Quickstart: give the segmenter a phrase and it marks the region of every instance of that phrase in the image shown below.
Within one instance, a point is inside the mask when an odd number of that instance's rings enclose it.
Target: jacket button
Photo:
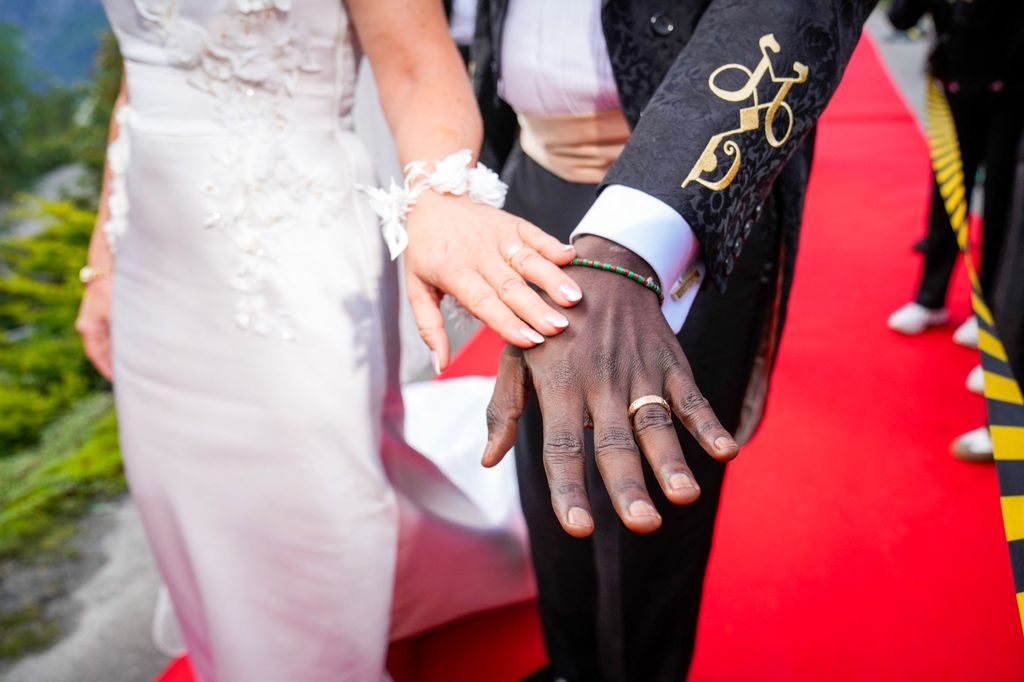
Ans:
[[[734,268],[735,264],[735,260],[731,257],[727,257],[724,266],[724,271],[727,276],[731,274]]]
[[[742,238],[747,239],[750,235],[752,231],[752,228],[754,224],[753,220],[748,220],[744,225],[742,231]]]
[[[650,20],[651,30],[657,35],[663,37],[667,36],[674,31],[675,26],[671,17],[666,13],[660,12],[653,15]]]

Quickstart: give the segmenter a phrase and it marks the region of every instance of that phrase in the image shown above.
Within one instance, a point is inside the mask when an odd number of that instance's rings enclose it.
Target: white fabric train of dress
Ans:
[[[449,380],[411,383],[402,388],[406,418],[404,439],[391,439],[386,445],[392,482],[399,491],[400,527],[391,636],[393,641],[412,636],[464,615],[522,601],[536,596],[530,568],[524,568],[523,552],[527,534],[519,505],[513,455],[492,471],[481,469],[476,458],[487,438],[482,412],[495,383],[491,378],[469,377]],[[156,608],[153,637],[159,649],[171,657],[187,653],[166,587],[161,588]]]
[[[343,3],[338,0],[103,0],[123,53],[130,108],[121,113],[123,142],[112,159],[117,209],[107,231],[116,252],[112,329],[115,388],[126,473],[162,576],[167,585],[196,676],[201,681],[368,681],[382,678],[387,643],[467,613],[529,598],[533,589],[511,468],[479,469],[487,380],[438,382],[407,388],[409,442],[425,446],[426,458],[403,440],[403,408],[398,384],[397,277],[383,249],[377,221],[356,187],[374,181],[371,161],[352,129],[352,103],[359,53]]]

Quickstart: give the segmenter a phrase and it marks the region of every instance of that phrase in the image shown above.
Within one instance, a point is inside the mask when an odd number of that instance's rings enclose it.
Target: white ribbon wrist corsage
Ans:
[[[454,153],[435,163],[433,172],[427,172],[427,162],[415,161],[406,165],[404,182],[401,186],[392,179],[389,188],[361,187],[368,197],[371,208],[380,217],[382,233],[389,250],[392,260],[396,259],[408,246],[408,235],[406,230],[407,216],[421,194],[429,189],[442,193],[457,195],[468,194],[472,201],[499,208],[503,206],[508,188],[494,171],[479,163],[471,168],[472,153],[468,148]]]

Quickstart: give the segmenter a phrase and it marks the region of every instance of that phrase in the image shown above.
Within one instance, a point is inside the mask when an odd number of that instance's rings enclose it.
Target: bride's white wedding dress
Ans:
[[[112,159],[112,219],[106,228],[117,253],[112,320],[115,385],[127,475],[200,681],[368,681],[381,678],[387,642],[465,613],[529,597],[532,589],[511,473],[477,473],[480,425],[486,388],[476,383],[419,387],[411,395],[420,410],[437,412],[418,442],[441,447],[432,462],[404,444],[397,378],[397,302],[394,270],[358,184],[374,182],[368,155],[351,129],[352,100],[358,59],[357,43],[341,0],[104,0],[125,61],[129,106],[121,113],[122,133]],[[431,395],[436,390],[457,391],[465,405]]]

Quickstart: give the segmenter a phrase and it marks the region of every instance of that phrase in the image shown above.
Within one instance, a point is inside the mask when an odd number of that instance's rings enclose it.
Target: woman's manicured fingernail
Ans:
[[[521,331],[522,336],[528,340],[535,344],[540,344],[544,342],[544,337],[540,334],[534,330],[530,328],[523,328]]]
[[[440,357],[436,351],[431,351],[431,361],[432,365],[435,375],[439,375],[441,371],[440,364]]]
[[[589,513],[585,510],[579,507],[574,507],[569,510],[567,517],[569,525],[580,527],[588,527],[593,525],[592,519]]]
[[[543,318],[549,323],[558,328],[566,328],[569,324],[568,319],[561,315],[556,313],[546,313]]]
[[[563,284],[559,288],[560,293],[567,299],[572,302],[576,302],[582,299],[582,293],[578,288],[568,285]]]
[[[675,473],[670,476],[669,481],[669,486],[672,490],[681,492],[682,491],[691,489],[698,490],[699,489],[695,482],[690,477],[683,473]]]
[[[658,517],[659,515],[655,508],[650,504],[644,501],[638,500],[629,505],[629,511],[632,516],[643,516]]]

